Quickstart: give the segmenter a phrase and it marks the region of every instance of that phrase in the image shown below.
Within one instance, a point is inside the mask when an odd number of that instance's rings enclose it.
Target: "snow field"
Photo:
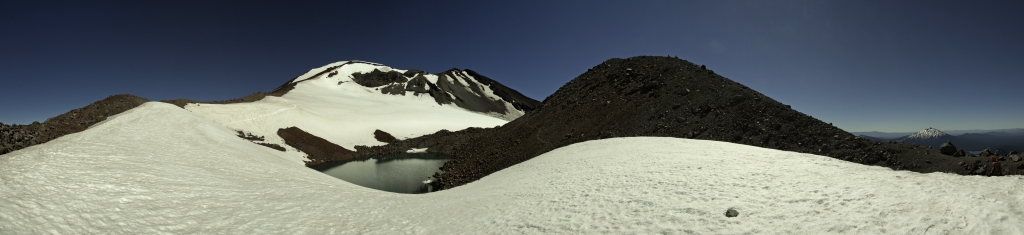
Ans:
[[[560,148],[460,187],[435,193],[416,195],[396,194],[359,187],[285,160],[281,152],[258,146],[235,136],[234,130],[169,104],[150,102],[82,132],[0,156],[0,234],[74,233],[103,234],[173,233],[285,234],[389,234],[516,233],[819,234],[1022,234],[1022,177],[987,177],[915,173],[849,163],[825,157],[712,141],[656,137],[615,138],[580,143]],[[727,208],[739,210],[739,217],[728,218],[723,215]]]

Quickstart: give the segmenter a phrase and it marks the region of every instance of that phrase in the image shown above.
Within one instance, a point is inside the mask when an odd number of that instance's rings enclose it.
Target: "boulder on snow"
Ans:
[[[732,208],[731,208],[727,210],[725,214],[728,217],[734,217],[738,216],[738,211]]]
[[[957,149],[955,145],[950,141],[946,140],[948,141],[942,144],[941,143],[940,149],[939,149],[942,154],[947,155],[954,155],[955,152],[956,154]]]

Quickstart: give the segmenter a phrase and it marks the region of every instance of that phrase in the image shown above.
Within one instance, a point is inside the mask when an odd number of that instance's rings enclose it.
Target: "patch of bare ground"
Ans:
[[[84,131],[91,126],[104,120],[108,117],[127,111],[149,101],[144,98],[127,94],[118,94],[92,103],[84,107],[72,110],[54,117],[49,118],[42,123],[34,122],[29,125],[8,125],[0,123],[0,154],[4,154],[39,144],[45,143],[68,134]]]

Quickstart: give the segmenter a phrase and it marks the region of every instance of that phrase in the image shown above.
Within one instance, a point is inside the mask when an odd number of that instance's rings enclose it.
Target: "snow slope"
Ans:
[[[787,152],[714,141],[648,137],[620,138],[585,142],[563,147],[457,188],[429,194],[396,194],[359,187],[282,159],[283,153],[256,145],[235,136],[231,129],[169,104],[150,102],[87,130],[0,157],[0,234],[81,233],[85,234],[218,233],[241,234],[382,234],[529,233],[808,234],[837,233],[874,234],[1023,234],[1024,177],[959,176],[941,173],[923,174],[855,164],[816,155]],[[739,210],[739,217],[728,218],[723,215],[728,208]]]
[[[394,70],[383,65],[339,62],[314,70],[295,79],[295,88],[281,97],[268,96],[259,101],[248,103],[224,104],[188,104],[185,109],[221,124],[230,129],[248,132],[265,137],[265,142],[285,146],[287,150],[286,158],[298,163],[306,161],[305,154],[287,145],[277,134],[278,129],[294,126],[353,151],[355,145],[375,146],[386,144],[373,138],[373,132],[378,129],[385,131],[400,139],[420,136],[444,129],[455,131],[471,127],[493,127],[505,124],[506,120],[470,111],[451,105],[439,105],[427,94],[414,95],[411,91],[404,96],[382,94],[377,90],[357,84],[347,75],[358,72],[368,72],[376,69],[387,71]],[[315,78],[308,77],[340,64],[334,71],[339,71],[338,75],[330,76],[323,74]]]

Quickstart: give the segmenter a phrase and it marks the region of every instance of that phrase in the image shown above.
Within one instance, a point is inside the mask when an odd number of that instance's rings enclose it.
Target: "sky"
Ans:
[[[728,78],[748,86],[795,109],[848,131],[918,131],[932,126],[942,130],[1024,128],[1024,30],[1019,30],[1024,23],[1024,1],[953,2],[949,1],[417,1],[4,1],[0,2],[0,122],[25,124],[49,118],[115,94],[131,93],[151,100],[185,98],[210,101],[236,98],[259,91],[269,91],[312,68],[343,60],[365,60],[400,68],[440,72],[451,68],[472,69],[540,101],[570,80],[607,59],[647,55],[671,55],[705,66]]]

